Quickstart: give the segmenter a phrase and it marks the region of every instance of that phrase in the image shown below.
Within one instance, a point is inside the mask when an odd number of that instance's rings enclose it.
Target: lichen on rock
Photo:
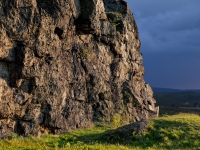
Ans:
[[[156,117],[158,114],[158,109],[155,104],[151,87],[143,81],[144,72],[144,68],[142,64],[142,55],[140,51],[140,40],[138,36],[138,30],[133,16],[126,2],[122,0],[9,0],[0,0],[0,97],[0,139],[10,135],[14,132],[20,135],[36,134],[42,130],[58,134],[73,129],[91,127],[95,121],[112,121],[113,116],[117,114],[126,120],[125,123],[131,123],[146,118]]]

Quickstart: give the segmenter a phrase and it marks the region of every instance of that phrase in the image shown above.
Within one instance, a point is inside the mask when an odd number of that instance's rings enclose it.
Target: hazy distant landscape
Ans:
[[[173,114],[183,112],[199,113],[200,115],[200,90],[181,90],[177,89],[159,88],[153,88],[154,94],[154,98],[156,99],[158,107],[159,105],[160,107],[160,115],[167,114]]]
[[[185,89],[187,90],[176,89],[164,88],[152,87],[153,91],[153,92],[158,93],[180,93],[189,92],[193,92],[200,93],[200,89]]]

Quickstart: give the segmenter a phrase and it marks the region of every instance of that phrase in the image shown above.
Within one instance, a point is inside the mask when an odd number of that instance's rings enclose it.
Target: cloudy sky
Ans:
[[[141,49],[143,56],[143,61],[145,68],[146,73],[145,77],[145,81],[154,87],[159,87],[181,89],[200,89],[200,0],[133,0],[126,0],[128,3],[133,13],[136,20],[137,25],[139,29],[139,34],[142,44]]]

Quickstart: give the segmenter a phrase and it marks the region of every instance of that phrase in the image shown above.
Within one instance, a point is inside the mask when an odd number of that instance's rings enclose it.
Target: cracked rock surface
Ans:
[[[0,138],[4,138],[14,133],[25,136],[29,134],[36,134],[45,130],[51,133],[58,134],[72,129],[83,128],[92,126],[95,121],[102,121],[111,122],[114,116],[119,116],[124,123],[131,123],[146,118],[156,117],[158,114],[158,109],[155,104],[151,87],[143,81],[144,69],[142,62],[142,55],[140,51],[140,42],[137,27],[133,16],[126,2],[122,0],[8,0],[0,0]]]

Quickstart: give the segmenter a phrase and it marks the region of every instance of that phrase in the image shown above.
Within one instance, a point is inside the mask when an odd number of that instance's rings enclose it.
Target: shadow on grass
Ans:
[[[113,130],[107,130],[107,131],[100,133],[85,133],[81,135],[75,135],[72,133],[68,133],[70,134],[66,135],[67,133],[65,135],[61,136],[60,137],[59,146],[62,147],[62,145],[67,144],[65,143],[77,144],[79,142],[83,142],[81,143],[92,145],[96,143],[103,144],[109,144],[111,143],[105,140],[107,139],[102,138],[104,135],[109,133]]]
[[[153,148],[151,147],[171,149],[173,148],[182,149],[194,148],[194,142],[198,143],[197,139],[200,139],[200,136],[189,124],[176,121],[157,120],[153,120],[151,126],[150,124],[146,132],[140,135],[134,135],[129,139],[128,140],[123,137],[115,136],[117,137],[112,137],[110,140],[108,135],[114,130],[106,130],[105,132],[99,133],[85,133],[81,135],[73,135],[73,133],[66,134],[62,136],[59,137],[59,147],[64,147],[62,146],[68,143],[75,144],[79,143],[80,142],[84,144],[92,145],[96,143],[101,144],[106,144],[104,145],[112,144],[116,145],[118,144],[126,146],[127,145],[140,148],[142,149]],[[200,140],[199,143],[200,145]]]

